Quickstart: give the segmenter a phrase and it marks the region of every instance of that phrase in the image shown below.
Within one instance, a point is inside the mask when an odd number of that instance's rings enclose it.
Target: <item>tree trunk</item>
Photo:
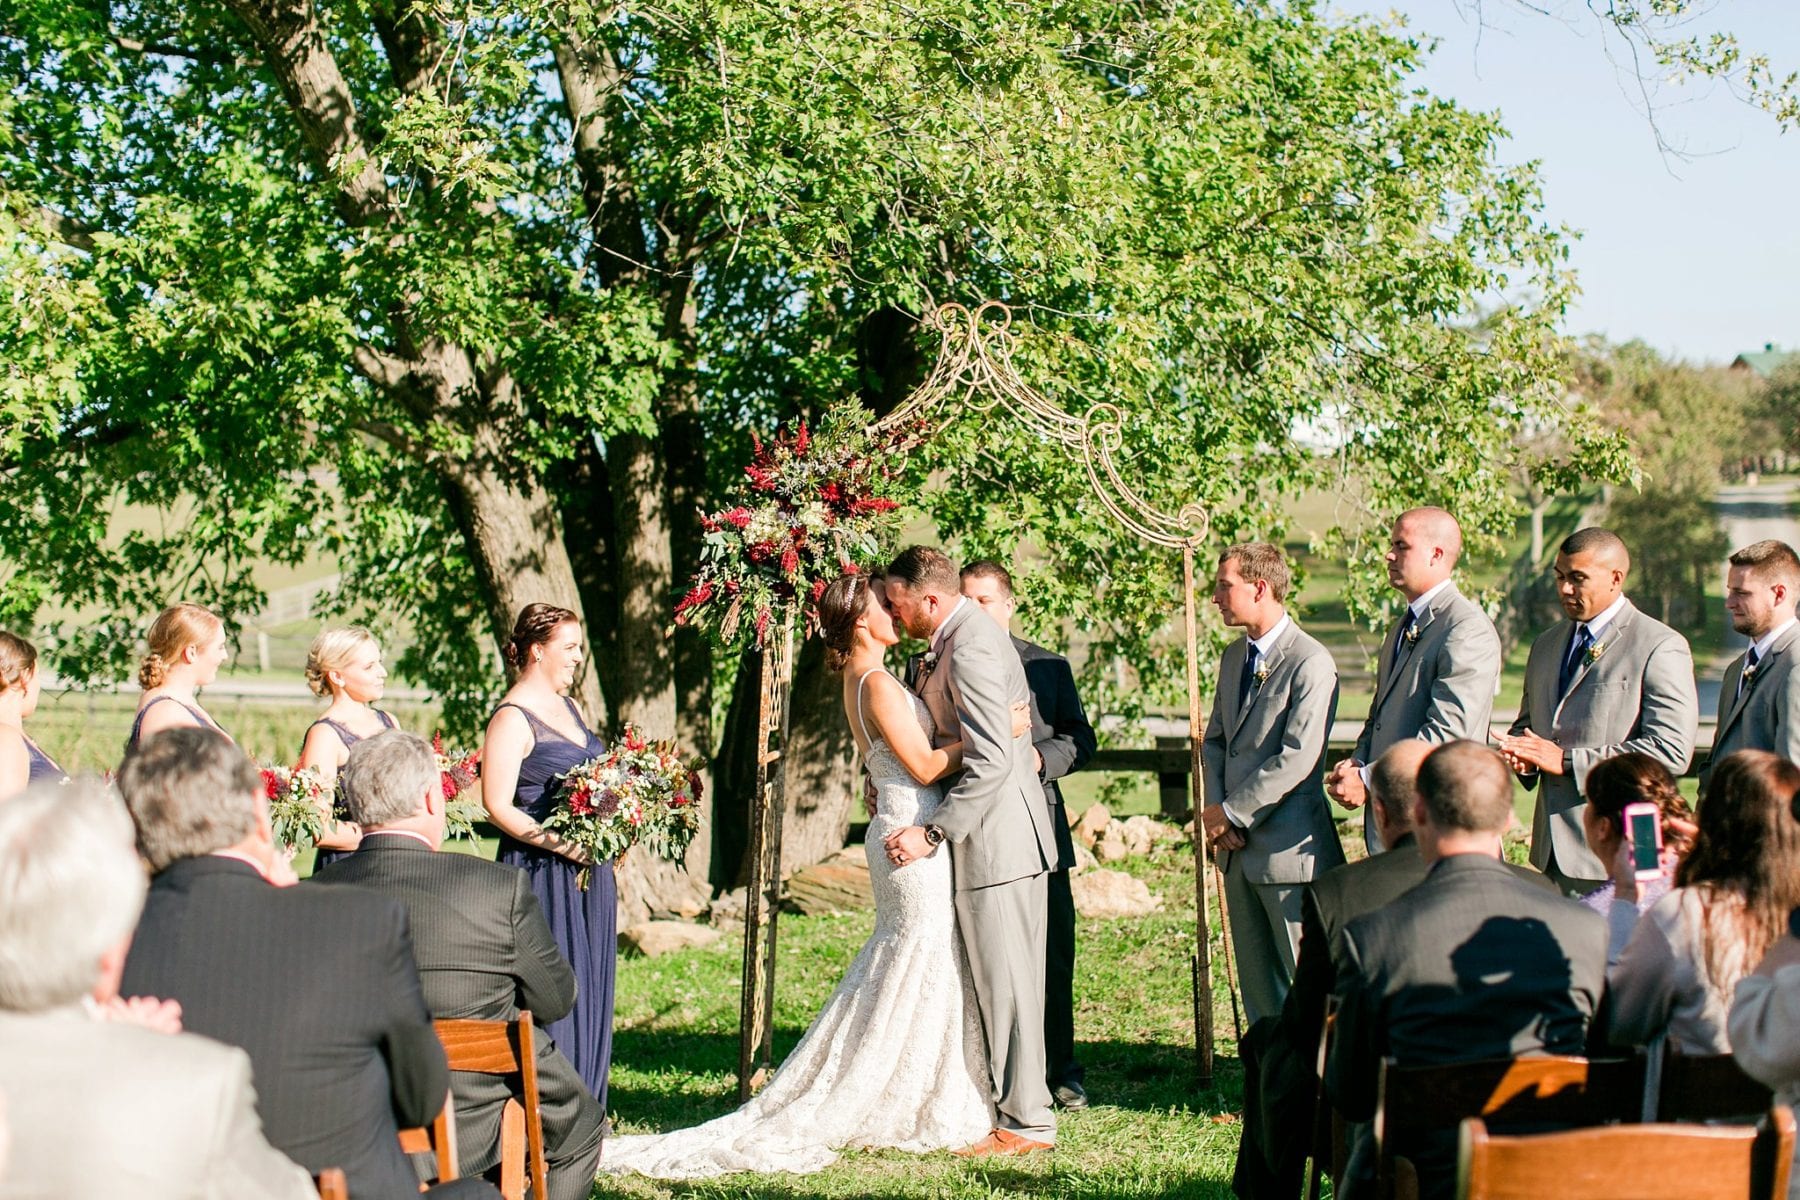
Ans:
[[[823,860],[843,847],[853,812],[860,812],[860,772],[856,770],[855,746],[843,713],[841,677],[826,667],[824,644],[817,638],[808,638],[799,646],[794,667],[791,695],[791,724],[785,767],[785,809],[782,839],[782,870],[784,874]]]

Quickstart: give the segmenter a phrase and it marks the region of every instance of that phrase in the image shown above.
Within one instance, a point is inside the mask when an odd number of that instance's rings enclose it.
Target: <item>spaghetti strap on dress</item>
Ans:
[[[22,735],[28,756],[28,785],[46,781],[61,782],[67,778],[66,772],[31,739],[29,735]]]
[[[230,737],[219,725],[197,708],[168,695],[154,697],[140,708],[135,716],[126,745],[127,754],[136,749],[141,739],[141,732],[144,718],[154,706],[165,701],[176,703],[184,709],[198,726],[211,729]]]
[[[340,722],[326,717],[320,717],[309,726],[302,740],[303,747],[312,730],[322,724],[336,733],[347,751],[362,738]],[[332,815],[334,821],[347,822],[352,820],[348,806],[348,783],[340,771]],[[315,851],[314,873],[354,853],[354,849],[346,850],[320,848]],[[395,720],[384,711],[375,708],[375,713],[386,729],[397,728]]]
[[[502,834],[497,858],[524,870],[556,940],[577,977],[577,997],[571,1013],[546,1028],[605,1111],[612,1047],[617,941],[617,894],[612,862],[594,863],[586,891],[576,884],[581,867],[565,857]],[[584,740],[577,743],[521,705],[507,701],[498,707],[519,710],[531,727],[534,744],[521,763],[513,804],[534,821],[542,822],[556,807],[561,777],[574,767],[605,752],[603,740],[588,730],[572,700],[563,698]]]

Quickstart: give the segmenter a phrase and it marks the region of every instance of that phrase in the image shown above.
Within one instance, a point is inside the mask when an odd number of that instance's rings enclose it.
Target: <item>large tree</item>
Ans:
[[[944,299],[1006,298],[1019,309],[1020,367],[1071,412],[1108,400],[1125,411],[1128,471],[1153,502],[1209,504],[1218,541],[1277,530],[1285,496],[1330,480],[1363,512],[1424,500],[1452,504],[1479,535],[1511,528],[1506,481],[1521,428],[1567,426],[1569,453],[1541,470],[1616,472],[1620,451],[1560,402],[1555,324],[1570,283],[1529,170],[1496,166],[1497,120],[1411,90],[1419,45],[1380,25],[1324,19],[1310,4],[1188,0],[888,0],[434,3],[423,0],[7,0],[0,10],[0,264],[6,287],[3,463],[12,503],[0,512],[0,609],[27,622],[50,597],[80,603],[84,618],[53,631],[58,670],[82,677],[119,673],[142,615],[178,593],[243,611],[259,599],[249,563],[327,550],[343,564],[342,608],[411,631],[401,669],[444,697],[449,724],[469,730],[500,684],[492,647],[520,603],[547,599],[583,613],[595,658],[580,695],[596,723],[632,719],[711,751],[716,686],[734,667],[692,636],[665,637],[673,592],[697,561],[698,511],[742,465],[749,429],[803,416],[848,393],[889,409],[923,373],[919,315]],[[1095,698],[1125,711],[1168,693],[1176,573],[1168,557],[1120,538],[1088,500],[1079,463],[1001,421],[952,422],[918,469],[930,518],[963,549],[1042,563],[1028,578],[1033,625],[1073,620],[1092,635],[1091,682],[1116,658],[1136,673]],[[848,747],[814,659],[803,656],[789,786],[797,813],[790,864],[840,839],[850,802]],[[666,878],[629,881],[649,906],[675,892]],[[116,520],[120,501],[162,513],[160,524]],[[1476,337],[1463,319],[1498,303]],[[735,845],[713,873],[734,875]]]

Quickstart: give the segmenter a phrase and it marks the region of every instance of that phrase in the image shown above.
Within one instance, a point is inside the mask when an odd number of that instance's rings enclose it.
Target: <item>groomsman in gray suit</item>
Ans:
[[[1283,607],[1291,576],[1279,548],[1265,542],[1230,546],[1220,557],[1212,599],[1226,624],[1246,631],[1223,654],[1203,750],[1205,798],[1201,825],[1224,871],[1229,923],[1248,1022],[1278,1015],[1293,975],[1301,932],[1303,891],[1319,874],[1345,861],[1323,790],[1324,755],[1337,701],[1337,671],[1329,651],[1298,627]]]
[[[1800,596],[1800,556],[1786,543],[1767,539],[1742,548],[1730,556],[1725,605],[1734,631],[1751,639],[1751,646],[1728,666],[1719,698],[1716,729],[1711,757],[1701,781],[1703,791],[1714,763],[1737,749],[1761,749],[1800,762],[1800,671],[1794,670],[1795,644],[1800,628],[1796,621],[1796,601]]]
[[[1502,648],[1494,625],[1483,610],[1460,593],[1452,579],[1463,541],[1459,524],[1449,512],[1437,507],[1421,507],[1404,512],[1394,523],[1387,558],[1389,583],[1405,597],[1408,605],[1382,643],[1376,680],[1375,696],[1352,756],[1336,764],[1328,781],[1327,792],[1348,809],[1365,805],[1370,765],[1396,743],[1412,739],[1433,745],[1460,739],[1485,741],[1502,664]],[[1365,808],[1364,838],[1371,855],[1385,849],[1372,808]]]
[[[1560,601],[1567,618],[1536,638],[1528,658],[1520,713],[1499,748],[1527,788],[1539,789],[1532,834],[1531,861],[1569,894],[1586,894],[1606,880],[1606,868],[1587,846],[1583,827],[1585,777],[1596,763],[1627,751],[1646,753],[1680,776],[1692,757],[1698,725],[1697,697],[1690,647],[1680,634],[1636,609],[1622,593],[1631,562],[1625,544],[1609,530],[1587,527],[1562,542],[1554,567]]]

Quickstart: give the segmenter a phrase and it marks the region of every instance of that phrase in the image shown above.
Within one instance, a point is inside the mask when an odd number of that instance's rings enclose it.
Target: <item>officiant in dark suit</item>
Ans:
[[[551,1200],[587,1200],[601,1150],[604,1113],[543,1027],[567,1014],[576,996],[576,976],[558,947],[524,873],[518,868],[465,854],[439,852],[445,835],[446,802],[431,747],[415,734],[392,730],[359,741],[351,750],[345,774],[352,819],[365,831],[359,849],[321,872],[307,887],[334,889],[353,884],[404,903],[411,917],[413,949],[427,1006],[433,1019],[515,1020],[522,1008],[533,1014]],[[503,1076],[460,1071],[451,1073],[462,1175],[478,1176],[498,1163],[501,1110],[510,1093]]]
[[[246,1050],[252,1062],[259,1109],[270,1142],[310,1172],[342,1167],[352,1196],[397,1200],[418,1194],[418,1176],[398,1145],[399,1128],[428,1125],[441,1110],[451,1081],[445,1057],[424,1002],[403,905],[363,890],[276,886],[269,878],[285,861],[273,843],[260,772],[233,742],[208,727],[178,727],[156,733],[127,755],[117,780],[155,877],[125,967],[120,993],[178,1000],[185,1029]],[[431,1190],[437,1197],[492,1197],[495,1192],[480,1180],[459,1180]]]
[[[1066,807],[1057,780],[1083,767],[1096,750],[1096,734],[1086,717],[1068,659],[1025,639],[1011,636],[1024,668],[1030,695],[1034,760],[1049,809],[1059,857],[1048,877],[1048,911],[1045,1030],[1048,1083],[1058,1104],[1071,1110],[1087,1107],[1083,1068],[1075,1056],[1073,1002],[1076,915],[1069,876],[1076,859]],[[1009,632],[1016,601],[1011,574],[994,560],[976,560],[960,571],[961,592]]]

